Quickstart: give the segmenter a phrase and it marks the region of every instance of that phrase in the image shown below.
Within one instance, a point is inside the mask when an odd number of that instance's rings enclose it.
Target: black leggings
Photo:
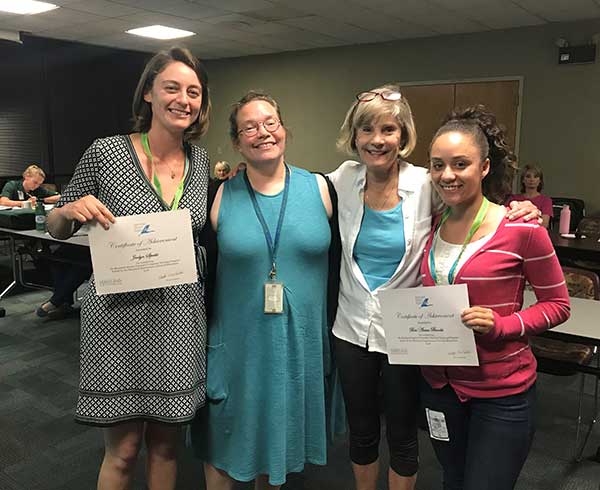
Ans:
[[[366,348],[335,338],[336,360],[337,360],[350,430],[350,458],[354,464],[365,465],[375,462],[378,458],[381,427],[380,420],[379,387],[381,382],[383,390],[383,410],[386,421],[386,433],[390,456],[390,467],[400,476],[412,476],[418,471],[417,417],[419,406],[419,368],[415,366],[397,365],[389,365],[387,355],[375,352],[369,352]]]

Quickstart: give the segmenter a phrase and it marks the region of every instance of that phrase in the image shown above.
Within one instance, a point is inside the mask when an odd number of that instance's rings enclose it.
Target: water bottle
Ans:
[[[568,234],[570,231],[570,227],[571,211],[568,205],[563,205],[560,213],[559,230],[559,234]]]
[[[35,222],[36,230],[42,232],[46,232],[46,212],[42,200],[38,200],[36,204],[35,213]]]

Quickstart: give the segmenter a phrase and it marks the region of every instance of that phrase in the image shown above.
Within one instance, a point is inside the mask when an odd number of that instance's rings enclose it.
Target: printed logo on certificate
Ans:
[[[390,290],[381,291],[378,295],[381,305],[389,362],[396,364],[459,366],[479,366],[473,331],[464,325],[461,320],[461,311],[469,306],[468,293],[466,284]]]
[[[173,211],[121,217],[118,217],[107,231],[98,224],[90,226],[89,235],[90,249],[97,295],[145,290],[192,283],[198,280],[190,214],[187,208]]]

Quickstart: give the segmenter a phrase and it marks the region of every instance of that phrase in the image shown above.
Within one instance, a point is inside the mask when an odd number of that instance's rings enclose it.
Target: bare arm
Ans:
[[[50,196],[43,199],[43,202],[47,204],[54,204],[58,202],[61,196],[59,195],[61,194],[55,194],[57,195]]]
[[[25,201],[14,201],[4,196],[0,197],[0,205],[4,206],[15,207],[22,207],[22,203]]]
[[[217,191],[216,195],[210,210],[210,219],[212,227],[216,233],[218,225],[218,220],[220,205],[222,198],[223,190],[224,186],[222,184]]]
[[[542,214],[541,219],[542,217],[542,225],[543,227],[548,228],[549,226],[550,216],[548,215]]]
[[[105,205],[100,202],[97,198],[91,195],[87,195],[75,201],[68,203],[61,207],[53,209],[48,216],[47,222],[48,230],[53,237],[60,239],[65,239],[69,237],[73,234],[75,221],[82,223],[86,223],[94,221],[98,221],[105,229],[109,229],[110,223],[114,223],[115,218]]]

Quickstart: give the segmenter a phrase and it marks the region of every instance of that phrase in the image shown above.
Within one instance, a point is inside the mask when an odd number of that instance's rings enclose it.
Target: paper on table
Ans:
[[[393,364],[479,366],[473,331],[465,326],[460,319],[461,311],[469,306],[468,295],[466,283],[456,285],[388,290],[379,292],[388,353],[389,362]]]
[[[96,291],[99,295],[144,290],[197,282],[197,272],[189,209],[180,209],[175,211],[120,217],[106,231],[98,223],[89,227],[89,238]]]

